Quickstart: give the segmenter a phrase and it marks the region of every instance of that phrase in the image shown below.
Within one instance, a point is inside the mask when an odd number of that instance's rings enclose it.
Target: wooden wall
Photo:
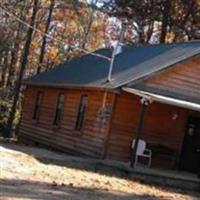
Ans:
[[[177,94],[186,95],[184,96],[189,96],[200,99],[200,56],[196,56],[196,57],[190,59],[186,61],[179,63],[172,67],[168,69],[163,71],[160,73],[153,76],[145,81],[144,82],[145,85],[158,89],[158,88],[167,91],[174,92]]]
[[[134,133],[139,119],[140,109],[140,100],[137,96],[124,92],[120,94],[108,93],[94,91],[64,90],[28,87],[25,92],[25,97],[23,107],[22,119],[19,138],[22,140],[31,141],[46,145],[76,155],[85,155],[97,158],[103,158],[126,161],[130,161],[131,149],[131,143],[134,137]],[[186,110],[176,107],[158,103],[153,103],[147,106],[142,134],[142,138],[148,143],[148,147],[153,150],[153,166],[168,168],[176,168],[180,157],[185,130],[186,122],[188,114],[195,114]],[[74,130],[81,94],[88,94],[89,100],[84,123],[83,130],[79,132]],[[57,129],[53,124],[56,102],[59,92],[65,93],[64,114],[60,129]],[[40,114],[40,118],[37,124],[32,120],[36,97],[38,91],[44,91],[44,97]],[[101,109],[103,107],[108,109]]]
[[[133,98],[133,95],[131,95],[123,93],[123,95],[117,95],[116,99],[116,103],[114,108],[113,113],[112,121],[110,127],[110,132],[108,148],[107,153],[107,158],[110,159],[121,160],[126,161],[130,160],[130,149],[131,143],[133,136],[133,134],[139,114],[139,105],[137,102],[137,98]]]
[[[67,90],[42,88],[32,87],[28,87],[25,92],[25,97],[23,107],[22,119],[20,129],[20,133],[19,138],[22,140],[28,140],[33,141],[50,146],[52,146],[55,148],[75,154],[86,155],[93,157],[99,158],[103,157],[105,141],[107,137],[109,126],[111,111],[113,104],[115,94],[95,91]],[[87,94],[89,98],[83,128],[81,131],[75,131],[74,129],[78,112],[81,94]],[[64,111],[64,115],[59,129],[52,125],[53,123],[57,97],[60,91],[65,94]],[[44,91],[44,97],[41,109],[39,121],[36,123],[32,120],[36,97],[38,91]]]
[[[177,167],[178,160],[181,154],[182,144],[185,132],[185,129],[188,111],[180,108],[163,104],[157,103],[153,103],[148,106],[146,110],[144,123],[142,133],[142,138],[148,143],[149,147],[153,152],[153,166],[168,168],[173,168]],[[125,92],[116,96],[116,103],[111,124],[110,133],[110,138],[107,153],[107,158],[125,161],[130,161],[131,149],[131,143],[134,137],[134,133],[139,119],[140,107],[140,102],[139,98],[131,94]]]

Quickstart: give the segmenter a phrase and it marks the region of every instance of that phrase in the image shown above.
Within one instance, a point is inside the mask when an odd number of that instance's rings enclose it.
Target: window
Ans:
[[[61,92],[58,96],[56,106],[55,116],[54,118],[53,125],[59,125],[61,121],[63,109],[64,103],[64,94],[62,93]]]
[[[82,129],[85,113],[86,108],[88,101],[88,96],[86,95],[82,95],[81,98],[80,102],[79,109],[78,113],[77,118],[75,129],[77,130],[81,130]]]
[[[39,120],[40,112],[41,107],[43,98],[43,92],[39,91],[37,94],[35,105],[33,116],[33,120],[34,120],[38,121]]]

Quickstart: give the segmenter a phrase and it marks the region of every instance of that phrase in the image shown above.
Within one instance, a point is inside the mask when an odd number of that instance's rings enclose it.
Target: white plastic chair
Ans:
[[[139,139],[138,143],[138,147],[136,153],[136,157],[134,165],[136,166],[138,162],[138,157],[143,157],[148,158],[148,167],[152,166],[151,165],[152,150],[151,152],[151,150],[146,148],[146,142],[140,139]],[[132,143],[132,149],[134,149],[135,143],[135,138]]]

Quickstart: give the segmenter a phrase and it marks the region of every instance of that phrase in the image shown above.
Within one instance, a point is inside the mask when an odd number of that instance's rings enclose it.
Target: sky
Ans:
[[[97,6],[100,7],[102,6],[104,2],[106,3],[110,1],[111,0],[87,0],[87,1],[89,4],[94,3],[96,4],[97,2]]]

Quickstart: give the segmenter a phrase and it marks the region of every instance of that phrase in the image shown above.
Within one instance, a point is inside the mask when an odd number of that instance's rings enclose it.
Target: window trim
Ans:
[[[88,104],[88,95],[84,94],[82,96],[81,94],[79,105],[77,114],[76,119],[75,127],[75,131],[81,131],[83,129],[85,118],[87,108]],[[81,107],[84,106],[82,113],[81,111]],[[86,102],[84,104],[84,98],[86,98]]]
[[[38,122],[40,118],[40,112],[43,102],[44,96],[44,92],[42,91],[37,91],[37,95],[36,96],[34,109],[32,117],[32,119],[34,122]],[[40,96],[41,94],[41,98],[40,100]]]
[[[65,96],[64,92],[59,92],[61,93],[58,93],[56,101],[56,104],[54,114],[53,122],[53,126],[58,128],[60,127],[63,116],[63,112],[65,100]],[[62,103],[60,110],[59,108],[59,104]],[[63,94],[63,102],[61,102],[62,99],[61,98]]]

